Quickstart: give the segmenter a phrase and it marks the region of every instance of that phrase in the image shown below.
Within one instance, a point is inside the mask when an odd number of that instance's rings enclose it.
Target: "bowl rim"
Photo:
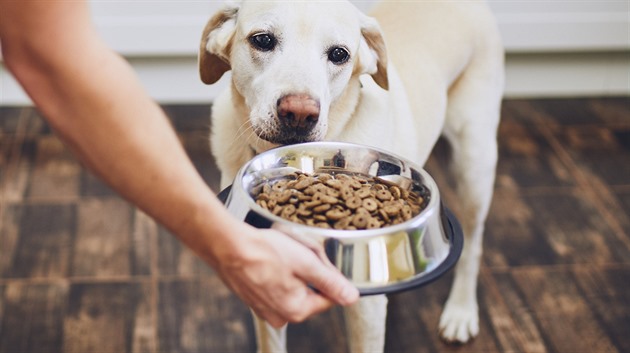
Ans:
[[[391,152],[375,147],[367,145],[343,142],[320,141],[281,146],[268,150],[255,156],[242,166],[237,173],[232,185],[232,192],[242,192],[247,195],[246,201],[250,209],[283,229],[288,229],[306,234],[313,234],[338,239],[360,239],[405,231],[423,224],[433,217],[440,217],[441,197],[436,182],[428,172],[417,164],[405,158]],[[322,228],[300,224],[275,215],[257,204],[254,199],[244,187],[242,182],[246,172],[252,164],[270,154],[283,150],[288,150],[302,147],[311,148],[332,148],[333,146],[337,149],[342,148],[365,148],[401,161],[408,168],[413,168],[421,174],[424,186],[429,190],[429,201],[423,210],[418,214],[405,222],[380,228],[360,230],[343,230]]]

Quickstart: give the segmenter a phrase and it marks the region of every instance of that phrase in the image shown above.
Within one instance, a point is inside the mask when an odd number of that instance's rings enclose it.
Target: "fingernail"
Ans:
[[[352,286],[344,286],[342,290],[340,295],[343,302],[343,304],[350,304],[354,302],[358,298],[359,294],[358,289]]]

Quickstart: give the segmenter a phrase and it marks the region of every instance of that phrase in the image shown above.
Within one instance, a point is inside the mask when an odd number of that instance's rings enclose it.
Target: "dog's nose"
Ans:
[[[277,101],[277,111],[280,122],[292,128],[304,131],[310,131],[318,121],[320,110],[320,105],[319,101],[307,95],[299,94],[285,95]]]

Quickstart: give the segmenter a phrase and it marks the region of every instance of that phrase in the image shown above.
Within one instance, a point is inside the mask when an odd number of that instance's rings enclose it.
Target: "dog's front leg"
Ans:
[[[441,316],[439,325],[442,337],[448,342],[466,342],[477,335],[479,331],[479,325],[477,295],[477,284],[482,252],[482,243],[485,220],[491,200],[494,177],[494,164],[495,156],[493,152],[496,148],[491,138],[488,148],[484,166],[480,164],[473,165],[472,160],[467,163],[455,162],[454,167],[458,179],[457,192],[460,202],[462,227],[465,235],[464,247],[459,261],[456,267],[454,281],[443,312]]]
[[[259,318],[254,313],[254,321],[257,344],[257,353],[286,353],[286,336],[287,324],[278,330],[265,321]]]
[[[383,295],[363,297],[354,305],[344,308],[350,353],[375,353],[382,352],[384,348],[385,338],[385,326],[387,310],[387,297]]]
[[[459,213],[465,238],[463,251],[455,271],[455,278],[439,324],[441,335],[445,340],[452,342],[466,342],[477,335],[479,331],[479,325],[477,295],[477,279],[480,267],[484,226],[492,199],[497,161],[498,157],[496,133],[499,120],[502,82],[501,73],[494,77],[490,77],[484,80],[465,78],[461,79],[458,86],[450,92],[445,135],[452,146],[452,170],[456,183],[456,190],[459,202]]]

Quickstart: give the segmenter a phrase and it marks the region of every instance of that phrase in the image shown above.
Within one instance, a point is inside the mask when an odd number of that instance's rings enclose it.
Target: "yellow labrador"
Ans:
[[[231,86],[214,101],[212,116],[212,150],[222,174],[221,186],[230,184],[241,165],[258,153],[279,145],[321,140],[353,142],[375,146],[424,164],[439,136],[444,135],[452,147],[452,166],[461,208],[460,218],[466,237],[463,254],[456,268],[455,279],[439,324],[442,337],[449,341],[467,342],[479,331],[476,291],[484,224],[492,197],[497,157],[496,135],[504,82],[503,49],[494,18],[484,1],[421,1],[413,2],[385,1],[376,5],[369,18],[349,2],[285,1],[245,1],[237,4],[228,4],[210,19],[203,32],[199,55],[199,66],[202,82],[213,84],[226,72],[231,70]],[[385,296],[362,298],[357,304],[345,310],[351,352],[376,352],[383,351],[387,300]],[[259,351],[285,351],[285,329],[276,330],[257,319],[256,328]]]

